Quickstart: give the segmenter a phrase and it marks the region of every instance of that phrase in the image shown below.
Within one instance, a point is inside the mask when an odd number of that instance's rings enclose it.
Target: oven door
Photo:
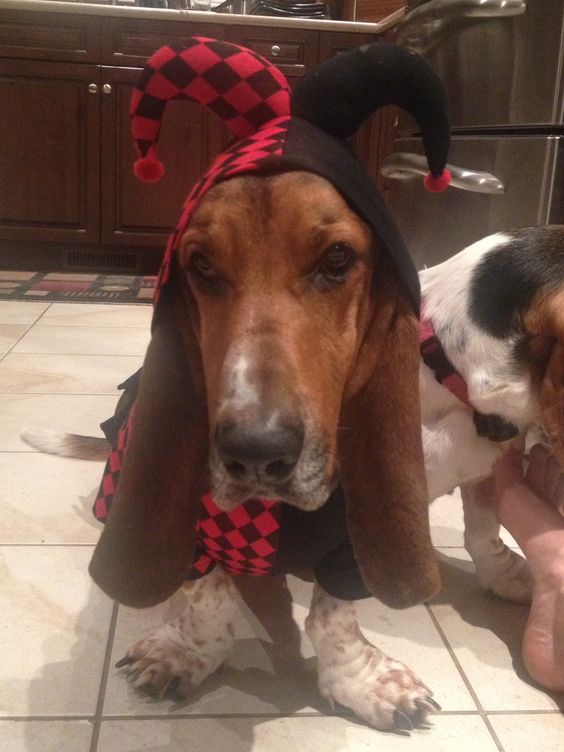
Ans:
[[[397,30],[396,42],[424,55],[442,78],[447,90],[452,127],[540,125],[562,124],[564,103],[562,79],[563,54],[564,2],[560,0],[430,0],[407,14]]]
[[[428,169],[421,140],[417,138],[398,139],[394,144],[394,152],[384,160],[382,172],[386,179],[384,189],[388,205],[418,268],[434,265],[453,255],[471,243],[495,232],[523,226],[564,223],[564,136],[509,136],[503,137],[481,136],[461,136],[452,138],[448,167],[453,171],[453,185],[443,193],[431,194],[424,189],[422,177]],[[472,165],[472,170],[465,170],[454,165]]]

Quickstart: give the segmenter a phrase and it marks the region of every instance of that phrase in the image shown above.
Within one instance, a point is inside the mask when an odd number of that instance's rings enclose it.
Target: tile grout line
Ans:
[[[0,358],[1,363],[7,355],[11,353],[13,349],[31,330],[35,325],[45,314],[48,311],[52,304],[49,304],[38,316],[32,323],[28,325],[24,332],[22,334],[8,349]],[[22,326],[26,326],[24,323]]]
[[[262,718],[322,718],[327,717],[358,720],[352,712],[339,714],[335,713],[308,712],[280,713],[255,712],[241,713],[176,713],[164,712],[160,714],[114,714],[102,715],[101,721],[156,721],[213,719]],[[91,715],[32,715],[28,716],[16,715],[0,716],[0,722],[49,722],[53,721],[66,722],[94,722],[95,717]],[[556,710],[517,710],[489,711],[487,715],[500,716],[561,716],[563,711]],[[476,711],[460,710],[443,710],[439,715],[449,717],[462,717],[473,716],[480,717],[480,713]]]
[[[118,603],[114,601],[108,634],[108,637],[101,676],[99,692],[94,716],[92,720],[92,731],[91,742],[89,752],[97,752],[98,745],[103,717],[103,710],[111,659],[119,609]]]
[[[431,605],[427,603],[425,606],[429,614],[431,619],[441,638],[464,683],[476,706],[478,712],[499,752],[505,752],[503,747],[480,701],[452,647],[433,610]]]

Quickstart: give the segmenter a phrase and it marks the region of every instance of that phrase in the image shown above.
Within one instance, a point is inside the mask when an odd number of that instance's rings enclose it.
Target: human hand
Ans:
[[[496,462],[494,466],[495,495],[498,512],[505,498],[511,503],[511,496],[521,492],[532,491],[542,500],[549,502],[564,517],[564,472],[553,453],[546,446],[539,444],[534,445],[529,452],[527,469],[524,469],[524,453],[525,441],[521,436],[511,443],[506,451]]]
[[[524,477],[531,489],[539,496],[550,503],[564,516],[564,474],[554,454],[545,445],[535,444],[529,454],[529,464]]]
[[[525,486],[524,457],[525,441],[524,437],[520,436],[510,443],[506,450],[498,459],[494,465],[495,498],[498,505],[504,495],[519,486]]]

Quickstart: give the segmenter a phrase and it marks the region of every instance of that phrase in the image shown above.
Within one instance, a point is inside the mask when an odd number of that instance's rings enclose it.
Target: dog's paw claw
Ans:
[[[187,698],[180,692],[181,677],[177,676],[173,676],[160,694],[158,699],[161,700],[167,697],[175,701],[181,701]]]
[[[180,642],[162,631],[136,643],[131,647],[126,656],[117,663],[116,667],[125,669],[127,681],[136,689],[158,700],[169,698],[175,701],[185,700],[197,687],[228,658],[228,644],[222,644],[222,650],[207,651]]]
[[[115,663],[115,668],[119,669],[129,665],[135,661],[135,659],[129,655],[127,655]]]
[[[433,713],[440,712],[442,709],[440,705],[430,696],[423,699],[416,699],[415,702],[416,706],[426,713]]]
[[[414,727],[411,721],[405,714],[398,710],[395,710],[393,714],[393,722],[395,729],[402,731],[406,731],[410,732]]]
[[[440,712],[442,711],[442,707],[434,698],[430,697],[429,696],[428,701],[436,708],[434,709],[438,712]]]

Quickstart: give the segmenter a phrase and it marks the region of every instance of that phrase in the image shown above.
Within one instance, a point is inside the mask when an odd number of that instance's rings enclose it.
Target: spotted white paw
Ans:
[[[374,646],[365,644],[363,654],[353,661],[318,667],[318,684],[321,694],[333,706],[338,703],[352,710],[356,716],[371,726],[380,730],[394,730],[406,733],[423,724],[429,714],[435,713],[440,710],[440,706],[432,697],[432,693],[409,668],[400,662],[386,656]]]
[[[187,637],[174,621],[158,630],[152,635],[133,644],[125,657],[116,664],[116,668],[122,668],[126,671],[128,680],[134,687],[160,699],[167,696],[176,699],[187,697],[227,660],[231,652],[234,641],[232,629],[221,637],[215,636],[210,639]]]

